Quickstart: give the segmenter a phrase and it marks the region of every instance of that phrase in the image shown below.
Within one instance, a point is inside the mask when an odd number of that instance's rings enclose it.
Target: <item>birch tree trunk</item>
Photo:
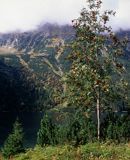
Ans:
[[[97,107],[97,137],[99,141],[100,139],[100,91],[98,91],[97,96],[96,109]]]

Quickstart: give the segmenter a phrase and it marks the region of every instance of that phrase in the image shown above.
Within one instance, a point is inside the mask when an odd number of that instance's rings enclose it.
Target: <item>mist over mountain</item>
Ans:
[[[41,22],[41,26],[40,24],[37,29],[31,31],[21,32],[18,31],[6,33],[1,33],[0,36],[0,46],[4,46],[10,45],[13,47],[17,48],[19,51],[22,50],[26,53],[27,53],[33,50],[33,51],[39,52],[44,52],[49,47],[47,46],[53,43],[53,39],[57,38],[57,40],[62,41],[63,39],[64,43],[66,43],[71,42],[74,38],[75,37],[75,33],[74,28],[70,25],[69,24],[63,25],[59,25],[56,23],[49,23],[43,24]],[[121,29],[115,32],[118,36],[123,38],[123,37],[127,36],[130,40],[130,29]],[[56,41],[54,45],[55,47],[56,45]],[[58,42],[57,41],[57,46],[58,46]],[[129,46],[127,49],[129,50]]]
[[[82,8],[87,7],[86,2],[86,0],[65,0],[67,1],[61,0],[54,0],[52,3],[52,0],[21,0],[23,1],[15,0],[10,0],[12,1],[6,0],[1,0],[0,3],[0,20],[1,24],[0,27],[0,31],[1,33],[5,33],[18,30],[21,31],[26,31],[33,30],[38,28],[39,24],[44,23],[44,24],[48,22],[51,23],[56,23],[60,25],[68,24],[71,25],[71,20],[72,20],[78,17],[80,13]],[[109,0],[103,0],[102,9],[103,10],[107,9],[116,11],[116,17],[114,17],[110,20],[110,24],[111,24],[114,30],[119,30],[120,28],[124,29],[128,29],[130,28],[129,19],[130,14],[129,11],[130,5],[130,1],[128,0],[123,1],[121,0],[115,0],[117,1]]]

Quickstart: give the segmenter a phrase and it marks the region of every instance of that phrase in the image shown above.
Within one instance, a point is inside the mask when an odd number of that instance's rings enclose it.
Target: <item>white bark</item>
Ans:
[[[98,92],[97,95],[97,105],[96,103],[97,107],[96,105],[97,109],[97,137],[99,141],[100,139],[100,92]]]

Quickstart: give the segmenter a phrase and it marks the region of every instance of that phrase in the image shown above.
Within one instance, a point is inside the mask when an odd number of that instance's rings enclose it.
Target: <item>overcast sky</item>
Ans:
[[[26,30],[35,29],[37,25],[43,22],[44,23],[48,22],[55,23],[55,22],[61,24],[71,23],[71,20],[78,17],[81,9],[85,7],[86,1],[87,0],[0,0],[0,32],[4,32],[18,30]],[[103,0],[104,4],[104,8],[113,9],[117,11],[116,18],[113,19],[112,23],[113,27],[119,29],[119,28],[126,29],[130,28],[130,20],[129,22],[130,16],[130,0]]]

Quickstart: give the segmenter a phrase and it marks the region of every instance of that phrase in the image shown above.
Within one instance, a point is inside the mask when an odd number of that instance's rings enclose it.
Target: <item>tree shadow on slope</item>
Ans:
[[[37,109],[37,102],[38,94],[36,89],[35,82],[32,80],[34,79],[28,78],[28,77],[27,73],[22,69],[9,66],[0,61],[0,112],[15,112],[32,111],[36,111]]]

